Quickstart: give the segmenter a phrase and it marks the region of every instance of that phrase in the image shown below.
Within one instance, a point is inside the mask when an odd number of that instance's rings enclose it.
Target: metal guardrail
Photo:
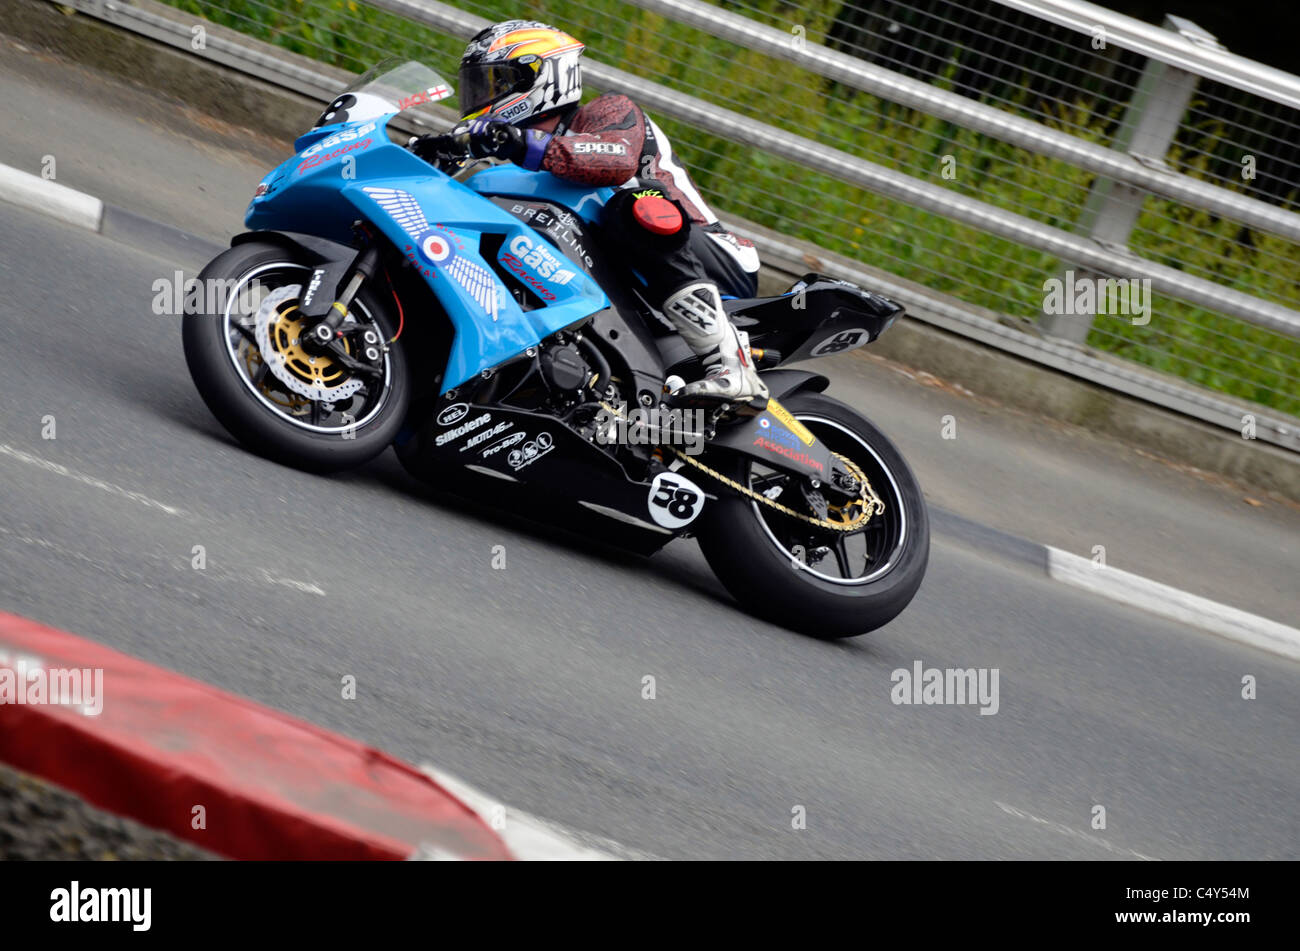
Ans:
[[[1175,379],[1152,373],[1117,358],[1104,358],[1058,340],[1031,335],[973,313],[967,305],[944,295],[922,292],[879,271],[868,271],[851,261],[833,260],[825,269],[827,274],[859,284],[906,304],[908,316],[971,341],[1226,430],[1239,433],[1242,427],[1243,407],[1203,389],[1192,388]],[[1259,440],[1300,453],[1300,426],[1262,410],[1254,410]],[[751,234],[766,262],[779,261],[794,274],[806,260],[807,247],[786,239],[760,234]]]
[[[1300,298],[1300,245],[1295,244],[1296,198],[1300,191],[1300,137],[1300,78],[1228,53],[1197,25],[1170,16],[1163,29],[1074,0],[843,0],[829,28],[808,11],[759,0],[727,0],[727,10],[696,0],[624,0],[734,46],[743,60],[754,49],[801,70],[791,83],[808,90],[814,76],[880,97],[879,122],[865,109],[858,142],[832,144],[853,154],[883,150],[871,141],[882,134],[901,141],[920,125],[895,111],[893,103],[979,132],[981,145],[960,151],[966,166],[995,167],[1004,151],[988,145],[996,139],[1030,153],[1012,160],[1021,168],[1040,167],[1032,155],[1047,156],[1058,166],[1053,183],[1041,189],[1057,199],[1068,195],[1060,165],[1097,174],[1085,199],[1070,198],[1072,222],[1052,221],[1105,249],[1137,256],[1120,276],[1147,277],[1142,260],[1157,260],[1183,273],[1265,299],[1294,313]],[[1186,310],[1162,307],[1156,327],[1136,346],[1159,365],[1171,355],[1196,378],[1258,379],[1258,367],[1273,367],[1268,387],[1287,404],[1300,390],[1300,348],[1246,334],[1226,322],[1209,322]],[[1082,345],[1091,340],[1104,349],[1135,352],[1134,339],[1111,322],[1076,314],[1026,314],[1022,295],[1005,312],[1035,319],[1043,333]],[[1007,190],[994,188],[991,197],[972,195],[1006,211],[1041,219],[1042,201],[1008,199]],[[915,148],[889,163],[899,170],[934,180],[933,157]],[[1108,276],[1074,254],[1060,265],[1088,278]],[[1200,297],[1205,310],[1245,318],[1241,310]],[[1238,86],[1223,86],[1187,69],[1196,68],[1216,79],[1244,79]],[[1290,244],[1257,240],[1271,231]],[[812,42],[817,30],[825,30],[825,44]],[[1003,284],[998,273],[988,273],[990,285]],[[1253,354],[1241,345],[1247,338],[1258,348]],[[1082,106],[1086,118],[1066,118]],[[1246,88],[1273,96],[1264,102]],[[1011,174],[1022,186],[1031,176]],[[762,83],[752,69],[743,78]]]
[[[151,11],[128,0],[56,0],[61,4],[227,68],[270,81],[275,85],[323,103],[331,100],[355,78],[355,74],[314,62],[309,68],[278,51],[267,52],[244,37],[232,38],[210,30],[202,45],[196,48],[191,25],[178,18],[185,16],[168,8],[166,14]],[[444,107],[408,109],[392,123],[393,127],[410,134],[447,131],[456,121]]]
[[[1300,77],[1232,54],[1218,45],[1199,40],[1184,42],[1186,38],[1100,6],[1078,0],[998,0],[1005,6],[1018,9],[1085,34],[1099,25],[1104,26],[1109,42],[1184,70],[1246,90],[1262,97],[1300,109]]]
[[[200,57],[255,76],[264,74],[275,78],[278,84],[323,101],[330,101],[346,83],[331,76],[327,68],[307,69],[279,55],[265,52],[246,43],[234,41],[215,33],[206,37],[202,48],[195,48],[193,31],[173,18],[118,0],[60,0],[64,5],[172,46],[186,50]]]
[[[1134,367],[1131,371],[1113,359],[1096,359],[1074,347],[1031,336],[979,317],[960,303],[941,294],[926,294],[924,301],[916,300],[915,289],[841,262],[835,273],[867,283],[904,300],[915,299],[914,311],[923,319],[991,346],[1231,430],[1240,430],[1244,406]],[[330,99],[344,84],[335,71],[316,70],[299,64],[296,57],[266,54],[253,44],[210,35],[205,50],[192,51],[190,28],[179,12],[174,17],[160,16],[120,0],[71,0],[72,6],[110,22],[317,99]],[[717,107],[685,101],[681,95],[603,64],[591,63],[589,73],[597,86],[626,89],[646,102],[689,121],[707,121],[716,129]],[[372,0],[372,4],[466,38],[488,22],[484,18],[429,0]],[[898,181],[909,177],[888,169],[871,169],[867,162],[867,174],[880,175],[882,188],[896,185],[904,193],[949,213],[955,194],[943,189],[911,192],[919,183]],[[1259,440],[1300,451],[1300,434],[1292,422],[1261,409],[1256,414]],[[760,249],[796,260],[808,253],[796,242],[756,235]],[[792,156],[818,146],[789,135]],[[752,120],[735,115],[736,127],[726,129],[739,135],[753,126]],[[1187,282],[1187,275],[1176,271],[1161,280]],[[966,208],[962,212],[976,219],[982,209]],[[1060,231],[1074,248],[1075,236]],[[442,127],[446,121],[435,118],[431,124]],[[1109,259],[1091,258],[1099,267]]]
[[[1300,240],[1300,214],[1176,173],[1164,165],[1162,156],[1125,155],[1034,121],[868,63],[859,58],[807,41],[793,42],[793,35],[697,0],[625,0],[631,4],[737,44],[789,62],[827,78],[975,130],[1038,154],[1046,155],[1149,192],[1213,212],[1294,240]],[[1300,99],[1300,81],[1295,95]]]

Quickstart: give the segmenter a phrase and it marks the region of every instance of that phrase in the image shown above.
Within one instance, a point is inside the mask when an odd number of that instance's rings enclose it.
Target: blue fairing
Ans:
[[[467,186],[483,194],[500,195],[550,201],[568,207],[588,222],[597,222],[605,203],[615,192],[610,188],[597,188],[571,183],[545,172],[531,172],[513,165],[500,165],[481,171],[468,180]]]
[[[608,298],[598,285],[527,226],[483,196],[488,193],[543,199],[570,207],[585,219],[594,221],[610,192],[572,185],[550,175],[506,166],[485,170],[463,185],[390,140],[385,128],[392,115],[374,121],[343,123],[316,129],[296,140],[297,155],[267,175],[244,220],[251,230],[282,230],[308,233],[344,243],[352,240],[352,222],[361,217],[387,236],[424,278],[452,320],[454,335],[441,387],[444,392],[532,347],[550,335],[609,306]],[[496,257],[501,266],[519,276],[543,301],[545,306],[524,312],[485,258],[479,242],[484,235],[502,238]]]

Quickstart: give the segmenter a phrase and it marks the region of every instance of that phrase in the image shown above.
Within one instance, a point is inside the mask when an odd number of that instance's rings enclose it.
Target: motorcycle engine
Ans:
[[[607,358],[593,342],[580,336],[562,333],[541,346],[536,362],[537,370],[548,392],[543,405],[588,440],[598,440],[601,433],[614,425],[608,406],[620,404],[623,398],[621,385],[612,372]],[[616,441],[612,439],[599,439],[612,447]]]
[[[576,347],[570,343],[548,347],[539,356],[539,367],[548,387],[553,391],[568,392],[580,390],[592,378],[593,370]]]

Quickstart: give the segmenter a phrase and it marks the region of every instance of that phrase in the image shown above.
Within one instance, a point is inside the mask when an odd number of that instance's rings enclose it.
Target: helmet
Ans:
[[[470,41],[460,63],[460,101],[464,119],[487,117],[522,125],[578,102],[581,96],[581,70],[579,61],[584,45],[566,33],[536,21],[510,20],[485,28]]]

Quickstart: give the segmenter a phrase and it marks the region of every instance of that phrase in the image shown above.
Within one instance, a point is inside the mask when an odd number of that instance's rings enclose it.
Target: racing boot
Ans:
[[[713,282],[697,282],[684,287],[673,293],[664,303],[663,312],[707,368],[704,379],[689,383],[673,391],[670,395],[675,401],[700,399],[739,402],[768,398],[769,392],[754,367],[751,354],[723,309],[719,290]]]

